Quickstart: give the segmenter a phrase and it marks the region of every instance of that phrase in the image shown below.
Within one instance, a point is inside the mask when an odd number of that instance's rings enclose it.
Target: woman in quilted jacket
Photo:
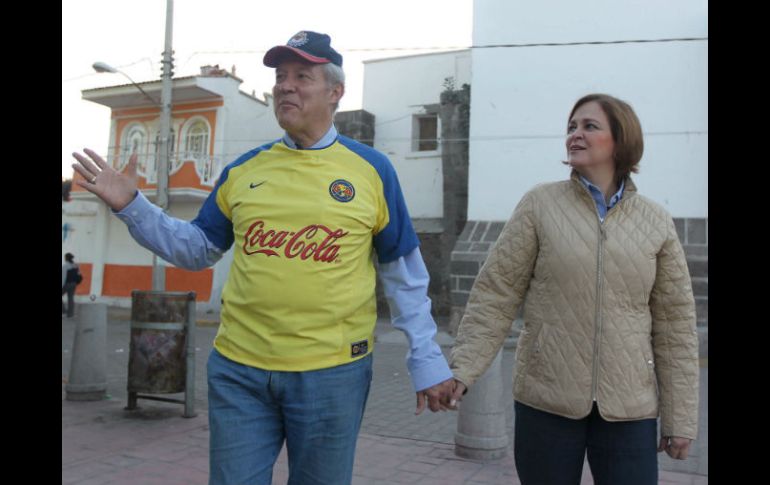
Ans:
[[[514,457],[521,484],[579,484],[586,454],[596,484],[651,485],[658,483],[657,452],[665,451],[674,459],[685,459],[697,430],[699,368],[695,308],[690,276],[672,218],[661,206],[639,194],[629,174],[636,171],[643,152],[642,130],[637,116],[627,103],[606,94],[590,94],[577,101],[568,117],[566,146],[571,174],[569,180],[538,185],[523,196],[483,266],[471,292],[451,356],[456,401],[488,367],[504,342],[520,306],[524,305],[524,327],[518,342],[513,386],[515,413]],[[658,439],[657,417],[661,427]]]

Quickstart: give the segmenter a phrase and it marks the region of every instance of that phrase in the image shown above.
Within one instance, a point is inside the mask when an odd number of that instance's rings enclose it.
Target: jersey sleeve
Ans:
[[[385,223],[375,235],[374,244],[380,264],[392,262],[412,252],[419,244],[419,240],[414,230],[396,173],[389,161],[386,160],[387,164],[378,172],[382,180],[384,204],[383,210],[387,210],[386,216],[381,219]]]
[[[232,182],[231,177],[231,170],[249,161],[263,151],[270,148],[275,141],[252,150],[244,154],[225,168],[219,178],[214,189],[204,203],[196,218],[191,223],[200,228],[211,242],[224,252],[230,248],[234,241],[234,237],[232,221],[232,214],[228,194]]]
[[[419,240],[413,228],[401,189],[396,172],[389,159],[382,153],[368,146],[343,136],[339,136],[340,143],[372,165],[381,181],[382,191],[377,209],[376,224],[374,228],[374,246],[380,263],[387,263],[392,262],[409,253],[415,248],[419,246]]]
[[[234,237],[231,216],[226,196],[227,188],[222,186],[228,181],[229,169],[226,169],[218,181],[214,189],[209,195],[192,224],[200,228],[209,240],[217,247],[224,252],[230,248],[234,241]]]

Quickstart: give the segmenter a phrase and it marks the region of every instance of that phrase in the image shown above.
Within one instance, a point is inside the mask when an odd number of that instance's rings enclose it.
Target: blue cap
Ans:
[[[342,67],[342,56],[330,46],[330,36],[310,31],[300,31],[289,40],[286,45],[276,46],[267,51],[263,59],[264,66],[273,67],[277,67],[280,62],[288,55],[295,55],[300,57],[309,62],[317,64],[332,63],[338,66]]]

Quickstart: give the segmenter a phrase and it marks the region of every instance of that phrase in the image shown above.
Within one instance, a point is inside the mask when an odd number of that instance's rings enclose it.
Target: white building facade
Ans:
[[[587,93],[607,93],[629,102],[639,116],[644,133],[645,150],[638,175],[633,176],[640,192],[664,206],[676,218],[707,218],[708,59],[707,2],[703,0],[632,0],[628,1],[594,0],[581,3],[553,0],[537,2],[489,0],[474,2],[474,19],[470,162],[469,220],[506,220],[523,194],[537,183],[565,179],[570,170],[559,162],[566,156],[564,142],[569,111],[578,99]]]
[[[577,100],[588,93],[606,93],[630,103],[640,119],[645,147],[638,174],[631,175],[641,193],[665,207],[673,217],[686,252],[695,294],[702,353],[707,352],[708,288],[708,14],[706,0],[630,0],[626,1],[598,0],[577,3],[560,0],[526,2],[519,0],[477,0],[474,4],[468,194],[468,221],[452,255],[452,291],[453,315],[463,312],[472,284],[490,248],[524,193],[539,183],[568,179],[570,168],[561,163],[566,157],[565,138],[569,112]]]
[[[375,115],[374,148],[387,155],[397,171],[409,212],[418,229],[428,230],[438,228],[443,214],[443,178],[441,154],[441,121],[437,111],[441,94],[450,83],[457,87],[470,83],[471,67],[471,55],[469,50],[455,51],[364,61],[363,109]]]

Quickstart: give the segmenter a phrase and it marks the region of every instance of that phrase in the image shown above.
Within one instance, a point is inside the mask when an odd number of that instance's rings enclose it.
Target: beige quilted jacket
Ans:
[[[604,223],[600,224],[593,199],[574,171],[569,181],[538,185],[523,196],[483,266],[471,292],[451,356],[451,367],[456,378],[469,387],[487,369],[509,332],[520,305],[524,302],[524,328],[518,341],[513,387],[514,399],[529,406],[561,416],[578,419],[589,415],[594,398],[605,421],[619,421],[661,417],[661,435],[697,438],[699,366],[694,300],[685,257],[671,217],[661,206],[638,194],[629,177],[622,199],[607,214]]]

